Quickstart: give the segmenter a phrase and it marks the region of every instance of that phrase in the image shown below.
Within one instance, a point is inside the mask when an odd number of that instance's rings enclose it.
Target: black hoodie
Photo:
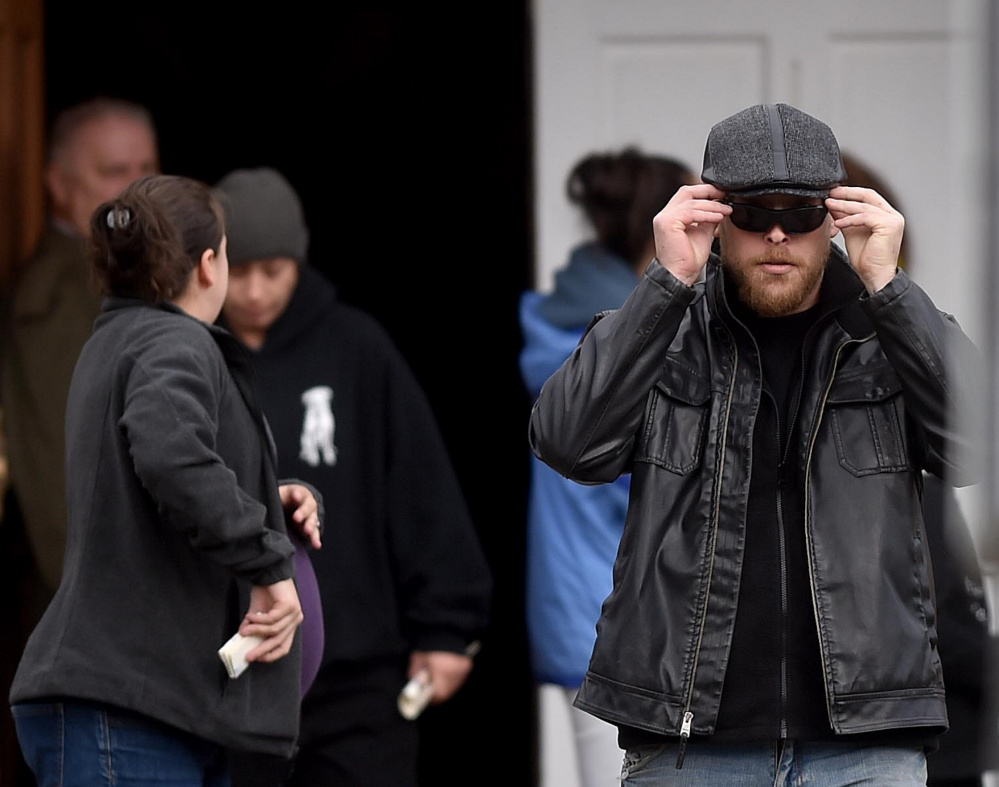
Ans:
[[[270,329],[260,351],[249,351],[259,382],[262,403],[277,445],[279,474],[299,478],[316,486],[323,495],[327,519],[321,550],[310,552],[320,585],[326,638],[322,664],[392,658],[417,650],[462,651],[486,626],[491,594],[491,575],[427,398],[386,331],[370,315],[337,300],[333,286],[314,269],[303,264],[291,303]],[[315,419],[333,427],[332,446],[323,443],[309,426]]]

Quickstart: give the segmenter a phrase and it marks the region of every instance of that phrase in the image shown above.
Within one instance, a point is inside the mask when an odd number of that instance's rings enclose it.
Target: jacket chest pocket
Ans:
[[[889,472],[903,472],[910,469],[903,419],[901,384],[889,366],[878,369],[873,376],[870,371],[837,380],[831,389],[827,401],[831,427],[840,464],[851,473],[858,476]]]
[[[635,461],[651,463],[678,474],[686,475],[700,465],[705,433],[710,405],[710,387],[706,379],[698,376],[690,370],[668,364],[664,374],[657,383],[650,395]]]

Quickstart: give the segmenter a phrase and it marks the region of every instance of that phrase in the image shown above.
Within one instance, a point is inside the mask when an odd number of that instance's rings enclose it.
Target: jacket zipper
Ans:
[[[788,614],[786,525],[783,509],[783,497],[785,490],[785,472],[791,441],[791,433],[798,418],[806,369],[806,354],[803,343],[796,388],[794,408],[787,424],[787,444],[783,444],[781,426],[782,415],[774,398],[777,428],[777,443],[779,455],[776,504],[777,508],[779,550],[780,614],[781,624],[780,639],[781,643],[780,662],[780,706],[779,739],[785,739],[788,734],[787,709],[788,697],[787,674],[788,670],[787,647],[788,636],[787,627]]]
[[[833,718],[827,670],[828,660],[824,646],[823,631],[819,617],[817,602],[817,594],[812,561],[813,549],[809,526],[810,513],[809,498],[809,483],[814,447],[818,431],[818,426],[824,414],[829,393],[831,389],[840,357],[844,348],[851,343],[860,344],[872,337],[868,336],[861,339],[854,339],[843,342],[836,349],[830,373],[814,421],[809,441],[805,467],[804,490],[804,518],[807,553],[807,562],[815,622],[822,665],[822,673],[827,711],[827,717],[831,726],[833,725]]]
[[[720,442],[717,463],[719,467],[715,492],[710,551],[710,562],[707,580],[708,586],[697,638],[689,683],[684,703],[684,712],[679,733],[680,740],[676,766],[677,771],[682,768],[687,744],[691,732],[693,717],[691,706],[701,645],[706,624],[707,610],[710,599],[710,592],[718,530],[721,491],[723,478],[724,457],[727,444],[727,436],[738,365],[738,348],[731,333],[726,326],[732,344],[734,355],[730,383],[724,416],[722,438]]]
[[[780,640],[781,644],[780,663],[780,721],[779,736],[782,740],[787,737],[787,701],[788,697],[787,680],[787,610],[788,606],[787,595],[786,537],[782,503],[784,484],[784,466],[782,462],[778,468],[777,495],[777,509],[780,568],[779,572],[780,594],[780,617],[781,621]]]
[[[677,770],[682,769],[685,756],[686,746],[689,738],[693,717],[693,713],[688,710],[684,712],[680,735],[680,741],[676,766]]]

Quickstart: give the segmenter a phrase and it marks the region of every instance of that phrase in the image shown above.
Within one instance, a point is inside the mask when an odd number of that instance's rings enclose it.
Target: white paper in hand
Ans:
[[[247,667],[248,663],[245,658],[246,654],[262,642],[262,638],[258,636],[244,636],[237,632],[234,636],[229,639],[218,651],[219,656],[225,666],[230,678],[238,678]]]
[[[410,721],[417,718],[427,706],[434,693],[433,684],[429,682],[429,675],[424,671],[422,671],[408,682],[398,696],[398,708],[402,716]]]

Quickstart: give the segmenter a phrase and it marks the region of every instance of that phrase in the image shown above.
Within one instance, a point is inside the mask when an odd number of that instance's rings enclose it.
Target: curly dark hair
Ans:
[[[641,259],[652,237],[652,220],[681,186],[695,183],[697,178],[686,164],[673,158],[645,153],[635,146],[629,146],[617,152],[592,153],[579,160],[571,170],[566,183],[567,196],[571,203],[580,207],[595,231],[597,243],[636,265],[648,261]]]

